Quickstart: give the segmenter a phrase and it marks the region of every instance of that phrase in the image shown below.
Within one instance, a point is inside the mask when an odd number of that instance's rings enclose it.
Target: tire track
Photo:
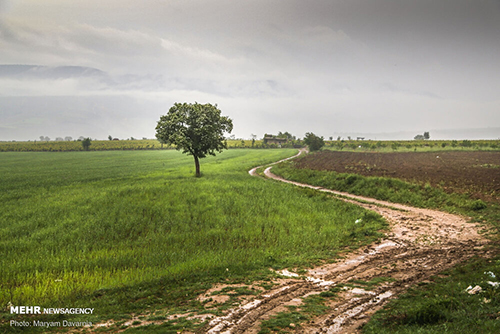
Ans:
[[[309,270],[304,278],[287,271],[280,272],[286,279],[277,287],[230,311],[227,315],[213,319],[206,328],[206,333],[259,333],[261,321],[287,309],[283,305],[291,304],[300,305],[301,298],[324,291],[332,287],[348,283],[353,280],[369,281],[380,277],[389,278],[386,282],[369,291],[359,288],[344,288],[330,304],[328,312],[295,329],[296,333],[356,333],[360,325],[366,322],[373,313],[384,306],[390,299],[405,291],[409,287],[478,254],[489,255],[483,250],[488,240],[478,233],[479,226],[470,223],[463,217],[433,210],[412,207],[349,194],[287,180],[277,176],[271,172],[272,165],[264,171],[265,176],[275,180],[322,191],[345,201],[358,205],[382,215],[389,223],[390,231],[384,239],[349,254],[339,262],[325,265]],[[254,177],[259,166],[248,172]],[[301,150],[297,155],[279,162],[297,157],[305,151]]]

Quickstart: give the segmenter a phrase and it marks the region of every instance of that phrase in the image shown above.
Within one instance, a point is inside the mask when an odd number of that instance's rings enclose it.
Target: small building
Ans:
[[[274,144],[280,147],[282,146],[280,145],[287,143],[289,139],[285,138],[279,138],[275,136],[267,134],[266,133],[263,140],[264,144]]]

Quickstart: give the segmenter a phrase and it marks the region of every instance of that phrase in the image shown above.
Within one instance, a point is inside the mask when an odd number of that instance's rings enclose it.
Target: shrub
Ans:
[[[478,211],[486,208],[487,206],[487,205],[484,201],[480,200],[476,200],[470,204],[470,209],[475,210],[473,211]]]
[[[90,138],[86,138],[82,140],[82,146],[84,150],[88,151],[91,144],[91,140]]]

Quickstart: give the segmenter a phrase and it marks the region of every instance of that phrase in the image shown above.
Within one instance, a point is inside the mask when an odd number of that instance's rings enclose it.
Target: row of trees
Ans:
[[[54,141],[71,141],[74,139],[70,136],[67,136],[63,138],[61,137],[56,137]],[[40,136],[40,141],[47,141],[45,142],[51,141],[51,138],[47,136]],[[82,141],[86,138],[82,136],[81,136],[76,140],[81,141]]]
[[[82,146],[84,150],[88,151],[90,147],[91,143],[91,139],[88,137],[86,138],[82,136],[80,136],[78,140],[82,142]],[[71,138],[73,137],[67,136],[63,139],[62,137],[58,137],[54,140],[57,141],[70,141],[74,140]],[[46,141],[46,142],[50,141],[50,138],[47,136],[40,136],[40,141]]]
[[[430,138],[430,133],[428,132],[424,132],[423,135],[419,134],[414,137],[414,140],[429,140]]]

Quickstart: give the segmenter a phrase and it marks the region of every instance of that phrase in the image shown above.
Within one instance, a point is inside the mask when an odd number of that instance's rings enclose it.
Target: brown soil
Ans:
[[[486,256],[490,255],[486,249],[487,239],[477,231],[485,227],[470,223],[463,217],[437,211],[409,207],[320,188],[285,180],[272,174],[269,166],[264,173],[267,177],[301,186],[319,190],[378,213],[387,219],[391,228],[390,233],[381,241],[349,254],[340,261],[309,270],[306,274],[301,277],[287,271],[280,273],[288,279],[281,279],[275,287],[229,311],[226,315],[212,319],[204,332],[209,333],[259,333],[261,322],[286,309],[286,305],[300,306],[302,298],[354,280],[370,281],[379,277],[389,277],[393,279],[369,291],[359,288],[344,289],[338,296],[329,302],[329,311],[304,324],[296,325],[293,329],[287,328],[288,332],[303,333],[358,333],[361,325],[367,321],[371,315],[388,301],[418,282],[426,282],[434,275],[476,255]],[[250,174],[255,175],[255,169]]]
[[[474,151],[417,152],[411,153],[407,152],[401,153],[366,153],[322,151],[303,158],[297,161],[297,167],[319,170],[326,170],[344,173],[354,173],[366,176],[380,176],[397,178],[409,181],[415,181],[423,184],[428,183],[436,187],[440,187],[447,192],[469,193],[472,197],[500,203],[500,152]]]

